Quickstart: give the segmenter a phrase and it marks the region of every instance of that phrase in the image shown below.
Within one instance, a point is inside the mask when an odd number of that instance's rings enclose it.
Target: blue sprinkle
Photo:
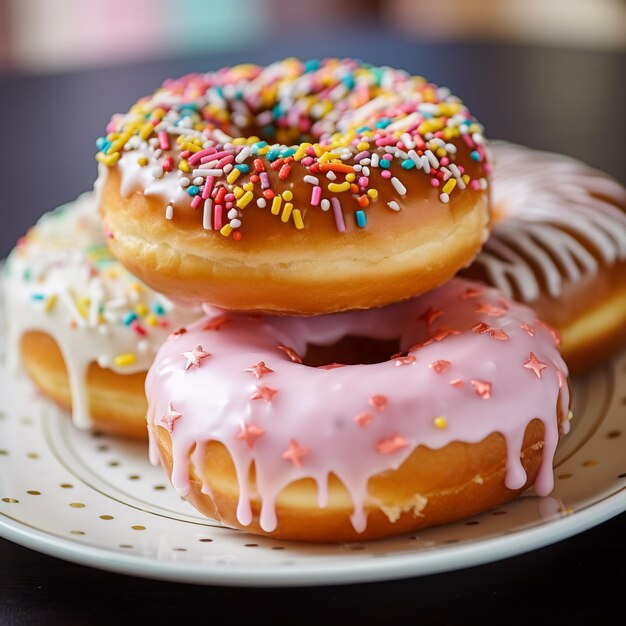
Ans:
[[[359,134],[363,132],[371,130],[369,126],[363,126],[359,128],[356,131],[358,135]]]
[[[97,150],[102,151],[104,151],[107,141],[105,137],[98,137],[95,143]]]
[[[304,73],[309,73],[314,71],[320,68],[321,64],[320,60],[316,59],[310,59],[304,63]]]
[[[280,158],[285,158],[291,156],[295,154],[297,150],[293,148],[290,148],[285,150],[280,153]]]
[[[366,226],[367,222],[366,216],[365,212],[361,210],[357,210],[355,213],[357,223],[358,227],[363,228]]]
[[[133,321],[137,319],[137,315],[135,312],[131,311],[124,316],[123,321],[123,322],[125,326],[129,326],[131,325]]]
[[[195,185],[190,185],[187,189],[187,193],[192,196],[194,196],[198,194],[199,192],[199,187]]]
[[[266,157],[269,161],[273,161],[277,159],[279,155],[279,151],[277,150],[271,150],[267,152]]]
[[[256,153],[259,152],[257,151],[268,145],[266,141],[261,141],[252,145],[252,151]]]
[[[475,151],[472,151],[470,155],[473,160],[476,161],[480,161],[480,155],[478,151],[474,150]]]
[[[379,129],[384,129],[393,121],[389,118],[381,118],[380,120],[376,122],[375,127]]]
[[[32,294],[31,297],[32,299],[40,301],[45,299],[43,294]]]
[[[236,167],[235,168],[239,170],[243,173],[247,173],[249,170],[249,166],[246,164],[238,164],[234,166]]]
[[[179,105],[179,111],[181,112],[186,111],[191,112],[195,112],[197,109],[197,105],[193,103],[186,103]]]
[[[275,119],[279,118],[282,116],[283,112],[281,107],[280,104],[276,104],[272,110],[272,114]]]
[[[390,167],[391,163],[388,159],[380,159],[379,164],[380,167],[386,169]]]
[[[342,81],[347,88],[351,90],[355,87],[355,81],[352,75],[350,74],[346,74],[342,79]]]
[[[270,125],[266,125],[263,129],[263,134],[268,137],[274,137],[276,130],[274,126]]]
[[[159,303],[155,303],[153,307],[153,312],[157,315],[161,316],[165,314],[165,310],[163,306]]]
[[[409,170],[415,167],[415,163],[410,159],[409,159],[402,161],[401,165],[405,170]]]

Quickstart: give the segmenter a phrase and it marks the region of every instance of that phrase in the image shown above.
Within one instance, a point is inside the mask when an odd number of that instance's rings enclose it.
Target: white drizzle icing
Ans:
[[[532,302],[540,296],[542,280],[551,298],[561,295],[564,281],[576,282],[599,271],[598,256],[608,265],[626,259],[626,190],[619,182],[575,159],[504,142],[493,142],[492,146],[495,163],[492,190],[494,204],[503,216],[475,262],[485,270],[489,281],[511,297],[516,289],[523,301]]]
[[[72,202],[43,215],[8,257],[2,282],[7,320],[7,355],[11,369],[18,370],[21,338],[27,331],[41,331],[52,337],[59,347],[67,367],[72,403],[73,424],[81,428],[88,428],[93,424],[89,415],[86,379],[89,366],[94,362],[119,374],[130,374],[147,370],[161,343],[173,329],[197,318],[197,314],[177,308],[164,297],[144,286],[111,257],[106,248],[92,193],[84,193]],[[137,317],[145,336],[124,322],[137,306],[145,306],[149,313]],[[116,356],[134,354],[134,363],[116,364]],[[151,313],[150,321],[158,325],[146,323]]]

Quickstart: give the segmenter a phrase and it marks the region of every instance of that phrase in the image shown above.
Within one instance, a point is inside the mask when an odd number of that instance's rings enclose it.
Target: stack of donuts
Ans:
[[[322,542],[375,539],[461,519],[495,507],[532,487],[541,496],[553,489],[553,456],[571,420],[569,371],[585,372],[626,343],[626,189],[615,180],[577,161],[502,142],[488,142],[480,123],[451,91],[397,69],[332,58],[321,60],[284,59],[268,66],[244,65],[172,79],[113,119],[97,142],[99,170],[94,192],[40,219],[10,256],[4,282],[13,349],[40,390],[72,410],[76,425],[137,437],[148,432],[150,459],[161,463],[177,492],[205,515],[235,529],[287,539]]]

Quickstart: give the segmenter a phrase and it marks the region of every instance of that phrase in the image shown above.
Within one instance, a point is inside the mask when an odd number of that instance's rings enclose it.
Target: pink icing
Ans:
[[[519,458],[525,429],[533,417],[541,420],[545,427],[542,464],[534,486],[539,495],[547,495],[553,487],[552,461],[560,434],[556,414],[559,394],[562,414],[567,415],[569,404],[566,368],[550,331],[529,307],[506,300],[499,291],[471,281],[457,279],[419,298],[383,308],[309,318],[285,317],[252,317],[234,314],[211,315],[187,327],[186,333],[175,335],[161,347],[146,380],[150,423],[171,430],[173,450],[172,484],[183,497],[189,492],[189,463],[201,469],[207,441],[221,441],[232,456],[241,489],[236,517],[243,526],[252,522],[248,477],[249,464],[255,461],[258,492],[262,499],[260,526],[268,532],[276,528],[275,498],[289,483],[311,477],[317,482],[319,507],[326,505],[328,475],[333,472],[347,488],[355,504],[351,520],[357,532],[366,528],[367,481],[375,474],[399,467],[418,444],[437,449],[453,441],[478,442],[497,430],[505,437],[508,452],[506,484],[511,489],[523,487],[527,478]],[[307,351],[307,344],[331,345],[348,334],[383,340],[399,339],[402,355],[377,364],[317,368],[294,362]],[[186,354],[199,347],[212,354],[188,369]],[[167,417],[173,411],[180,415],[172,425]],[[569,422],[562,420],[562,433],[569,431]]]

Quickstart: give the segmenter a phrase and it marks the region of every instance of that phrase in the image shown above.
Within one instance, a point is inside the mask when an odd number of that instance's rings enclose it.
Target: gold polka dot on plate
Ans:
[[[86,505],[84,503],[74,502],[72,503],[71,503],[68,505],[72,508],[84,508]]]

